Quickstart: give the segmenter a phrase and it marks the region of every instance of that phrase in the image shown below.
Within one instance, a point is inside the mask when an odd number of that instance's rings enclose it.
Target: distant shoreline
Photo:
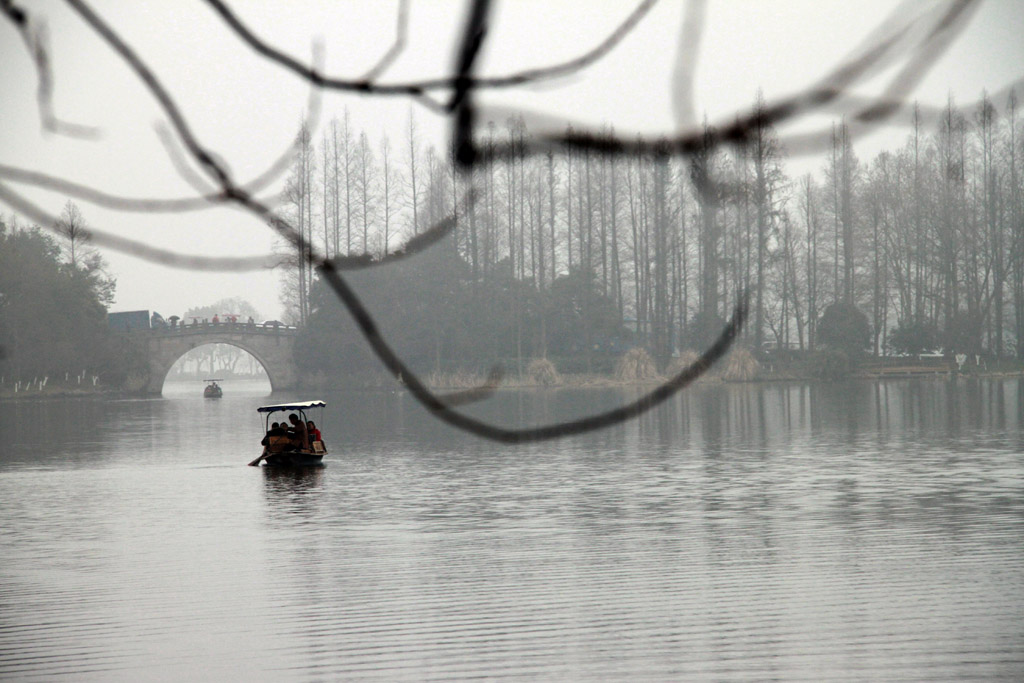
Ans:
[[[924,366],[904,366],[883,369],[855,370],[842,378],[829,378],[815,377],[805,369],[777,372],[762,372],[748,379],[725,379],[717,371],[696,379],[694,385],[737,384],[823,383],[838,381],[878,381],[918,379],[947,380],[951,378],[1010,378],[1024,376],[1024,367],[964,372],[928,365]],[[497,392],[506,389],[550,389],[569,388],[573,389],[631,387],[652,387],[667,381],[671,377],[662,375],[640,379],[620,380],[609,374],[567,374],[560,375],[556,381],[544,382],[527,377],[507,376],[496,388]],[[486,384],[486,376],[466,373],[441,373],[424,377],[423,381],[430,390],[437,392],[454,392],[476,388]],[[378,379],[347,387],[353,390],[387,390],[401,387],[388,375],[381,375]],[[326,381],[310,381],[300,386],[305,390],[320,391],[329,388],[331,383]]]
[[[7,386],[0,388],[0,401],[25,401],[110,396],[125,395],[129,392],[120,389],[103,386],[91,387],[45,387],[41,390],[37,389],[22,389],[17,392]]]
[[[875,382],[912,379],[943,380],[958,378],[1006,379],[1024,376],[1024,367],[1019,367],[958,372],[953,368],[943,368],[932,365],[910,365],[887,368],[853,371],[847,377],[829,379],[819,378],[802,371],[762,372],[750,379],[724,379],[716,372],[697,379],[695,385],[788,383],[799,384],[841,381],[870,381]],[[556,380],[547,382],[537,381],[529,377],[507,377],[496,387],[496,391],[515,389],[601,389],[657,386],[670,378],[665,376],[620,380],[610,374],[561,374]],[[150,396],[138,391],[106,386],[89,387],[47,386],[42,389],[22,389],[16,393],[10,385],[0,386],[0,402],[55,400],[74,398],[135,398]],[[485,376],[466,373],[443,373],[425,378],[428,387],[434,392],[452,392],[479,387],[486,383]],[[389,376],[383,375],[363,384],[347,386],[342,390],[363,391],[393,390],[403,388]],[[325,381],[308,381],[298,386],[297,391],[325,391],[331,383]]]
[[[716,375],[702,377],[695,381],[695,385],[737,384],[828,383],[839,381],[869,381],[873,382],[910,379],[947,380],[951,378],[964,378],[1004,379],[1024,376],[1024,370],[1015,371],[999,371],[972,373],[940,372],[884,373],[852,373],[846,377],[837,379],[830,379],[807,376],[762,375],[751,379],[724,379]],[[597,375],[588,376],[578,375],[564,377],[559,383],[547,384],[525,380],[510,380],[501,384],[497,389],[546,388],[550,389],[567,388],[587,388],[646,387],[656,386],[667,381],[670,377],[661,377],[642,380],[621,381],[612,377]],[[431,390],[442,391],[452,391],[470,388],[461,384],[431,382],[428,385]]]

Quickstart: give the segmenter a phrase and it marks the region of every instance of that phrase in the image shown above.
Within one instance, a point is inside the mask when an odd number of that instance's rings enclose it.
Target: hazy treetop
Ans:
[[[898,6],[916,12],[915,4],[878,0],[861,3],[662,2],[655,4],[620,45],[578,75],[529,88],[504,89],[477,98],[497,116],[524,110],[614,125],[619,132],[661,133],[675,128],[672,81],[685,12],[704,11],[694,75],[692,113],[715,120],[747,109],[759,87],[769,101],[802,90],[839,62]],[[125,65],[62,3],[26,7],[46,20],[52,53],[55,113],[60,119],[99,129],[100,138],[88,142],[41,131],[33,66],[12,25],[0,22],[0,71],[6,104],[0,136],[2,163],[51,173],[126,196],[175,197],[195,192],[173,167],[152,126],[165,118]],[[203,141],[220,153],[240,179],[260,172],[290,144],[310,94],[306,83],[255,55],[203,3],[126,4],[93,8],[135,47],[173,94]],[[234,10],[259,37],[304,61],[311,61],[313,40],[323,41],[323,72],[360,77],[378,61],[394,38],[398,3],[314,3],[238,5]],[[567,2],[506,2],[496,6],[477,75],[498,75],[569,60],[602,42],[638,5],[634,3]],[[911,96],[941,107],[950,92],[965,103],[985,89],[995,93],[1022,74],[1024,14],[1013,1],[981,4],[961,36]],[[88,223],[119,234],[144,235],[155,245],[173,249],[185,244],[210,255],[261,255],[271,250],[272,234],[254,218],[224,207],[185,215],[123,214],[82,205]],[[277,278],[270,274],[193,273],[182,279],[180,272],[112,253],[107,256],[120,283],[116,308],[179,311],[212,293],[247,297],[270,316],[277,303]],[[410,2],[406,48],[378,80],[389,83],[451,74],[466,2]],[[349,108],[356,128],[402,140],[412,105],[408,99],[327,94],[323,102],[322,122]],[[443,118],[417,106],[414,110],[423,138],[442,150],[448,138]],[[887,129],[857,142],[864,147],[898,145],[905,131]],[[57,214],[67,197],[30,189],[25,193]],[[870,96],[894,76],[891,68],[856,94]],[[828,111],[805,122],[817,126],[829,123]]]

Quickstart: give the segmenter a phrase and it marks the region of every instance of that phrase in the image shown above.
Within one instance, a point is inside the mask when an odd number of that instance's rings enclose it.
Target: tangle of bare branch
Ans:
[[[857,123],[854,134],[863,134],[891,118],[905,103],[903,99],[945,52],[979,6],[979,0],[955,0],[949,3],[934,3],[922,16],[909,16],[909,3],[904,3],[866,42],[808,90],[768,103],[756,113],[726,118],[710,126],[710,138],[704,130],[690,130],[678,135],[629,138],[608,136],[602,131],[589,130],[587,125],[580,121],[560,122],[560,130],[552,131],[549,125],[530,132],[534,135],[520,144],[505,143],[489,145],[484,155],[477,149],[464,153],[486,162],[521,155],[535,155],[566,148],[595,151],[601,154],[659,156],[667,149],[672,155],[687,156],[710,144],[714,147],[741,144],[761,125],[777,126],[797,117],[813,113],[828,105],[837,106],[850,95],[848,89],[904,57],[908,61],[886,88],[881,97],[872,99],[859,109],[849,104],[839,107],[839,113]],[[816,153],[828,148],[831,137],[830,129],[790,137],[782,136],[779,142],[793,155]],[[488,118],[518,115],[529,125],[531,121],[545,121],[547,117],[533,113],[492,107],[485,110]],[[457,145],[472,144],[475,132],[459,128],[459,121],[454,121],[452,136]],[[686,99],[677,93],[677,107]],[[684,67],[682,71],[692,78],[691,68]],[[684,38],[694,34],[695,30],[682,32]],[[856,104],[864,99],[852,98],[849,102]]]
[[[589,431],[630,419],[663,401],[698,377],[726,352],[744,320],[746,308],[745,294],[719,340],[695,363],[678,375],[637,401],[617,409],[571,422],[524,429],[508,429],[485,423],[453,410],[445,397],[435,395],[395,354],[380,333],[372,317],[335,266],[310,248],[305,257],[317,267],[322,278],[334,291],[353,317],[370,347],[393,376],[403,381],[414,397],[439,419],[479,436],[505,442],[533,441]],[[138,55],[80,0],[67,0],[96,32],[125,60],[164,109],[188,151],[219,185],[225,198],[247,209],[287,237],[297,246],[305,248],[288,222],[233,183],[230,173],[194,136],[176,104]],[[475,3],[476,12],[471,13],[458,63],[458,74],[467,77],[485,36],[487,1]],[[494,368],[484,386],[446,397],[457,403],[485,397],[493,391],[500,379],[500,369]],[[452,98],[456,112],[469,110],[469,88],[463,85],[462,98]],[[0,198],[10,199],[10,195],[0,184]]]
[[[214,205],[222,204],[225,198],[217,189],[195,174],[179,150],[174,137],[163,125],[158,124],[155,129],[172,163],[180,176],[196,189],[198,196],[165,199],[149,198],[133,198],[114,195],[83,184],[36,171],[0,164],[0,177],[18,183],[55,191],[103,207],[126,212],[153,213],[175,213],[205,210]],[[299,145],[299,140],[293,140],[286,150],[259,175],[241,186],[252,195],[261,192],[279,179],[289,166]],[[322,96],[318,89],[311,87],[304,125],[310,128],[317,127],[320,117]],[[261,200],[276,203],[278,198]]]
[[[169,158],[174,165],[180,176],[192,185],[196,192],[215,203],[223,201],[222,197],[218,195],[215,187],[210,186],[201,177],[194,173],[179,149],[177,141],[162,122],[155,129]],[[301,146],[301,141],[297,136],[288,147],[260,174],[241,186],[251,194],[259,193],[279,179],[289,168]],[[315,129],[319,124],[322,107],[322,92],[318,89],[311,86],[302,126],[309,130]],[[323,60],[322,49],[314,44],[314,56],[318,63]]]
[[[245,208],[262,219],[300,251],[311,264],[322,267],[328,265],[326,259],[303,241],[300,235],[288,222],[233,181],[229,170],[218,160],[216,155],[202,145],[194,135],[177,104],[136,52],[81,0],[66,0],[95,31],[112,47],[133,70],[164,110],[188,151],[220,186],[224,200]],[[183,266],[221,262],[223,267],[246,268],[253,264],[253,259],[216,259],[205,257],[183,257],[175,255]],[[431,244],[451,228],[449,223],[443,221],[421,237],[417,245]],[[36,209],[0,185],[0,196],[31,210]],[[173,257],[164,250],[143,249],[140,244],[140,252],[165,262]],[[94,231],[94,235],[99,235],[109,247],[123,247],[124,239]],[[353,315],[360,310],[364,319],[370,317],[350,289],[351,296],[344,300],[358,304],[358,309],[349,308]],[[372,348],[382,357],[391,352],[378,336]],[[493,370],[487,384],[475,390],[478,395],[485,395],[498,370]],[[405,379],[419,382],[411,372],[406,371]],[[405,257],[410,251],[394,255],[394,260]]]
[[[498,77],[475,76],[475,63],[487,38],[490,0],[471,0],[452,75],[413,83],[375,83],[405,47],[409,3],[400,1],[395,42],[369,72],[355,80],[326,76],[318,65],[302,63],[258,38],[222,0],[205,0],[227,27],[254,51],[311,83],[314,91],[337,90],[376,96],[408,96],[450,116],[453,157],[463,172],[497,159],[576,148],[612,155],[690,156],[717,146],[744,142],[755,127],[779,124],[816,111],[837,110],[864,130],[888,119],[905,106],[904,99],[959,34],[978,5],[977,0],[959,0],[931,5],[920,11],[905,2],[859,47],[810,89],[765,105],[754,113],[694,132],[692,85],[696,69],[697,48],[703,29],[704,0],[691,1],[681,33],[673,89],[678,135],[650,141],[592,133],[576,123],[562,131],[535,132],[532,138],[478,148],[475,142],[478,113],[472,96],[476,90],[503,88],[576,73],[611,52],[654,6],[656,0],[643,0],[623,22],[597,46],[569,62]],[[378,260],[361,257],[327,258],[303,242],[295,228],[255,193],[287,168],[288,153],[252,182],[239,185],[222,159],[198,139],[173,97],[133,49],[82,0],[64,0],[132,70],[161,107],[187,157],[205,173],[203,196],[183,200],[138,200],[119,198],[53,177],[0,165],[0,178],[63,191],[112,208],[145,211],[182,211],[200,207],[189,202],[232,204],[266,222],[308,261],[349,311],[367,343],[386,368],[438,419],[481,437],[512,443],[541,440],[588,431],[628,420],[657,405],[691,383],[726,353],[746,318],[748,297],[744,290],[724,331],[695,363],[638,400],[613,410],[564,423],[517,429],[488,424],[454,410],[452,406],[491,395],[501,381],[501,370],[495,367],[484,385],[470,391],[444,395],[433,394],[390,348],[370,314],[340,272],[392,262],[422,251],[450,232],[456,224],[454,215],[441,221],[393,254]],[[267,257],[217,258],[181,254],[94,230],[94,242],[99,246],[126,251],[141,258],[178,267],[241,271],[272,266]],[[903,64],[878,98],[859,98],[849,89],[903,59]],[[0,182],[0,199],[44,226],[52,224],[54,218]],[[781,140],[791,152],[800,153],[824,146],[821,132]],[[0,10],[23,32],[27,15],[10,0],[0,0]],[[52,88],[45,48],[42,59],[35,57],[41,92]],[[444,104],[428,97],[431,91],[448,95]],[[476,194],[471,188],[466,198],[471,204]],[[519,111],[525,120],[542,119]],[[182,175],[190,164],[180,163]]]
[[[207,173],[219,189],[200,197],[199,201],[213,200],[217,203],[255,202],[261,209],[268,209],[265,204],[254,199],[252,194],[288,165],[284,162],[294,150],[294,146],[263,174],[248,185],[236,185],[229,170],[217,155],[199,142],[177,104],[153,72],[126,42],[82,0],[65,0],[131,68],[154,97],[171,122],[177,136],[189,154]],[[222,268],[236,272],[277,266],[281,258],[273,255],[221,259],[152,248],[141,241],[119,237],[101,231],[96,234],[107,248],[129,252],[142,258],[165,265],[174,265],[185,268]],[[96,191],[89,192],[84,186],[7,167],[0,171],[23,181],[42,186],[62,187],[72,193],[104,204],[137,209],[147,202],[161,210],[185,210],[193,204],[174,200],[137,200],[115,197]],[[455,220],[440,221],[396,250],[392,257],[382,260],[352,259],[339,264],[340,268],[365,268],[406,258],[437,242],[454,228]],[[12,203],[24,208],[39,221],[47,214],[5,185],[2,192]],[[299,235],[285,220],[271,220],[267,223],[274,227],[285,240],[297,248],[302,241]],[[188,166],[180,160],[176,164],[179,174],[199,186],[203,181],[192,177]],[[173,144],[165,140],[165,145],[172,160],[176,159]],[[312,111],[319,112],[319,97],[310,97],[316,104]],[[323,261],[320,255],[310,254],[311,262]],[[52,225],[52,220],[43,225]]]

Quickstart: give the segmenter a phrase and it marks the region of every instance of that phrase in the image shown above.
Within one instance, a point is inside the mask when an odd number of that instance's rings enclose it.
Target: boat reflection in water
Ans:
[[[314,503],[320,496],[326,467],[320,466],[307,467],[262,467],[266,496],[271,508],[277,511],[284,511],[300,513],[313,513]]]

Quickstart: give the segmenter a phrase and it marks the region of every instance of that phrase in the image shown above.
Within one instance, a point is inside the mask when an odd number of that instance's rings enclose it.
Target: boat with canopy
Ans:
[[[308,434],[308,446],[297,442],[293,433],[286,433],[285,428],[275,434],[271,433],[271,416],[282,412],[282,423],[287,426],[289,415],[295,414],[304,426],[310,421],[309,415],[315,410],[319,410],[316,423],[321,423],[325,402],[320,400],[284,403],[258,407],[257,411],[264,416],[264,427],[263,452],[248,465],[257,466],[261,461],[270,466],[312,466],[321,465],[323,457],[328,453],[323,440],[315,439],[313,434]]]
[[[221,398],[223,394],[222,387],[217,383],[223,381],[222,379],[205,379],[204,381],[208,383],[204,390],[204,398]]]

